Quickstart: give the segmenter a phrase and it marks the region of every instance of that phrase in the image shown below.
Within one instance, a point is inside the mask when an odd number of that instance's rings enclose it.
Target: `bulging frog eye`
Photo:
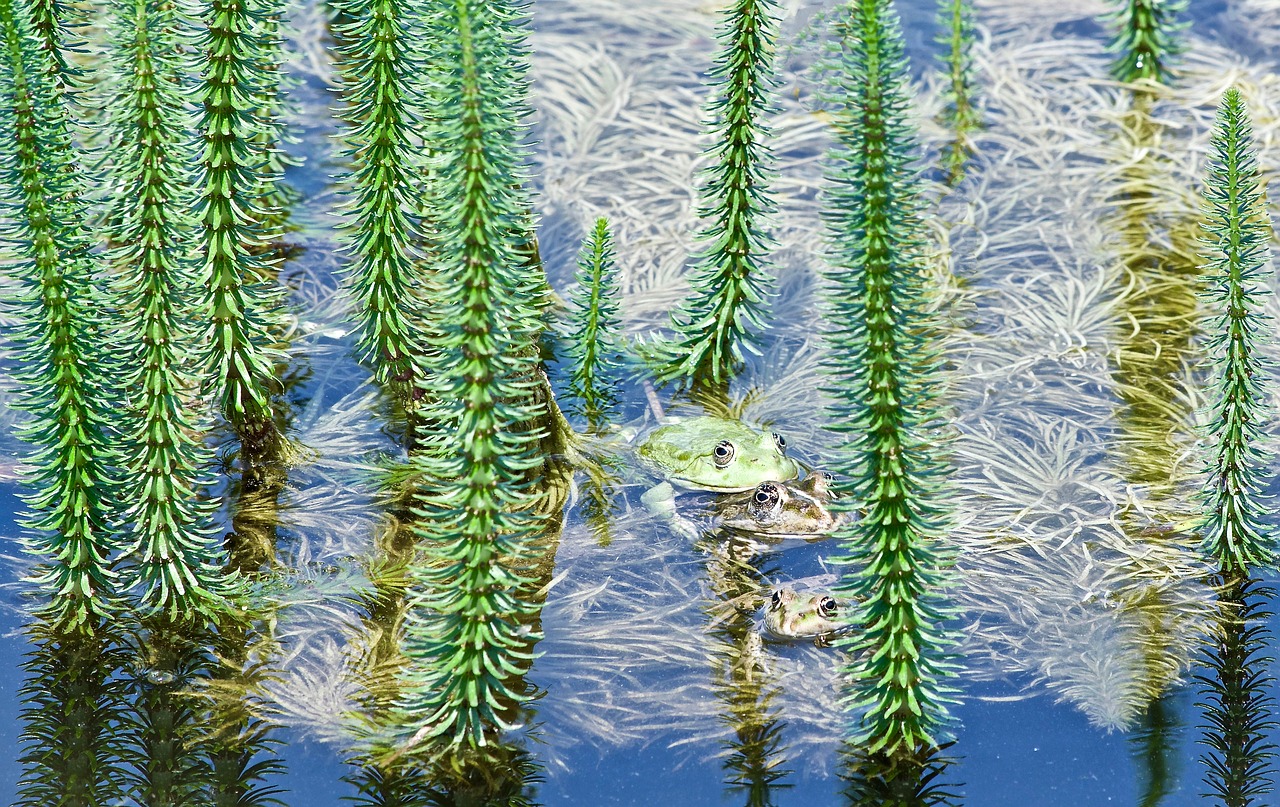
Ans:
[[[818,607],[818,611],[821,616],[826,618],[830,618],[835,616],[838,610],[836,601],[831,596],[825,596],[820,601]]]
[[[780,452],[785,452],[787,445],[785,438],[781,435],[777,433],[773,433],[772,436],[779,451]]]
[[[781,492],[778,485],[773,482],[764,482],[757,486],[753,494],[749,510],[752,515],[758,518],[773,514],[779,507],[781,503]]]
[[[772,505],[778,501],[778,485],[771,482],[763,482],[755,487],[755,501],[756,505]]]
[[[776,590],[771,594],[770,605],[770,609],[775,610],[781,606],[781,590]]]
[[[735,453],[735,448],[733,444],[726,440],[722,440],[713,448],[713,462],[717,468],[724,468],[733,460]]]

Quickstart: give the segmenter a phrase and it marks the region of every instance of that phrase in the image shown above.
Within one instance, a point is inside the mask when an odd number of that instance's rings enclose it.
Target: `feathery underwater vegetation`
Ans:
[[[437,0],[58,3],[0,0],[0,327],[0,480],[25,502],[5,600],[22,661],[15,804],[558,804],[584,803],[911,804],[1132,801],[1178,807],[1198,772],[1213,804],[1264,804],[1274,781],[1273,564],[1275,391],[1264,378],[1277,357],[1266,184],[1277,175],[1280,13],[1257,0],[1232,0],[1225,11],[1137,0],[1106,10],[991,0],[727,0],[708,6],[674,0]],[[733,436],[638,464],[653,429],[706,415],[759,434],[762,450]],[[788,455],[802,475],[725,493],[674,460],[686,450],[716,466]],[[785,636],[772,608],[810,602],[824,629]],[[838,530],[769,532],[774,505],[797,520],[835,510]],[[676,483],[673,513],[650,507],[655,483]],[[313,738],[336,753],[299,755]]]

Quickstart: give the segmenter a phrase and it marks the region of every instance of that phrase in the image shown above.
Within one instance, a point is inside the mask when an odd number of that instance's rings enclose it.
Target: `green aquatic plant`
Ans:
[[[1186,8],[1186,0],[1116,0],[1121,5],[1106,16],[1116,34],[1107,49],[1117,55],[1110,69],[1111,75],[1119,81],[1132,82],[1144,79],[1166,84],[1170,77],[1169,62],[1184,49],[1178,33],[1186,26],[1177,22],[1175,17]]]
[[[946,613],[940,595],[945,557],[937,542],[944,528],[938,486],[942,473],[933,444],[937,438],[938,355],[932,341],[938,337],[924,309],[927,292],[919,176],[914,164],[917,142],[909,121],[908,68],[898,19],[888,0],[855,0],[839,24],[840,40],[830,66],[835,146],[831,152],[824,214],[832,247],[824,312],[829,349],[824,364],[830,428],[837,437],[834,470],[844,477],[844,506],[862,508],[862,516],[840,530],[841,591],[859,602],[847,620],[858,628],[840,641],[850,652],[845,671],[852,682],[843,703],[860,718],[855,738],[872,753],[899,754],[938,744],[952,690],[943,681],[954,672],[942,652],[948,642],[941,626]]]
[[[299,192],[283,180],[286,168],[300,164],[300,160],[285,151],[284,144],[290,140],[288,117],[292,111],[288,92],[298,80],[283,68],[286,56],[285,41],[287,33],[285,20],[294,4],[289,0],[254,0],[258,5],[258,25],[254,31],[256,42],[253,52],[259,61],[254,72],[258,78],[252,114],[256,123],[255,132],[249,141],[249,152],[256,161],[253,174],[257,184],[251,209],[259,211],[258,225],[261,229],[259,252],[278,252],[285,247],[278,241],[288,228],[292,208],[299,198]]]
[[[571,334],[565,349],[574,362],[570,388],[578,403],[578,412],[587,419],[589,430],[599,432],[618,415],[619,380],[617,375],[621,368],[622,358],[619,341],[621,328],[618,318],[619,287],[613,260],[613,243],[606,218],[599,218],[585,242],[578,260],[577,287],[573,300]]]
[[[1206,747],[1200,759],[1207,769],[1203,781],[1209,788],[1209,795],[1226,807],[1262,807],[1263,797],[1273,792],[1277,746],[1269,739],[1279,724],[1273,719],[1275,677],[1266,673],[1274,662],[1268,651],[1274,638],[1267,626],[1272,616],[1267,607],[1273,592],[1247,576],[1233,576],[1229,580],[1218,579],[1226,619],[1222,632],[1205,655],[1206,674],[1196,676],[1204,700],[1198,705],[1204,718],[1202,744]]]
[[[197,503],[196,495],[203,482],[197,470],[210,466],[213,457],[199,437],[208,430],[191,409],[194,393],[184,378],[196,361],[190,306],[197,290],[196,222],[189,212],[194,198],[190,167],[195,161],[190,135],[193,126],[182,94],[184,73],[180,46],[191,37],[191,23],[169,2],[117,0],[110,5],[108,62],[114,70],[109,85],[116,89],[104,107],[108,135],[110,194],[103,214],[122,321],[118,347],[124,388],[137,391],[137,406],[115,419],[123,437],[116,456],[125,473],[120,495],[131,532],[130,563],[122,572],[122,584],[140,583],[142,607],[167,613],[171,619],[213,617],[225,607],[222,598],[229,588],[210,506]]]
[[[939,57],[946,71],[945,104],[940,121],[951,131],[952,139],[943,149],[942,162],[948,183],[953,185],[963,178],[967,159],[972,153],[971,134],[982,126],[982,115],[974,103],[973,61],[971,52],[975,38],[973,9],[970,0],[938,0],[938,20],[941,31],[936,41],[947,50]]]
[[[1275,561],[1275,544],[1263,519],[1271,512],[1261,499],[1270,465],[1263,441],[1265,426],[1272,418],[1266,362],[1260,352],[1270,321],[1262,306],[1272,277],[1267,254],[1272,234],[1252,141],[1252,124],[1238,89],[1230,88],[1224,93],[1212,139],[1212,154],[1204,189],[1205,301],[1216,316],[1205,329],[1213,376],[1207,434],[1213,453],[1204,490],[1209,515],[1203,528],[1203,549],[1228,573],[1242,572],[1250,565],[1269,565]]]
[[[278,441],[270,398],[275,385],[273,367],[266,351],[268,339],[258,301],[245,287],[263,276],[261,223],[267,214],[254,205],[264,194],[260,171],[264,158],[253,145],[261,140],[263,123],[255,114],[263,87],[271,85],[261,66],[273,58],[262,50],[263,7],[258,1],[212,0],[205,11],[205,60],[200,100],[203,106],[198,128],[203,143],[198,208],[202,232],[204,309],[209,324],[201,342],[206,346],[205,360],[221,411],[239,437],[246,474],[253,474],[261,457],[273,455]]]
[[[415,217],[415,184],[421,168],[416,142],[419,133],[421,101],[416,95],[418,83],[409,80],[422,65],[415,49],[418,3],[390,0],[369,3],[344,0],[332,4],[334,36],[341,43],[339,68],[348,123],[346,154],[351,162],[350,175],[348,243],[355,256],[348,275],[358,307],[357,348],[373,363],[379,383],[399,385],[398,396],[408,400],[421,373],[425,348],[415,305],[415,288],[422,283],[413,246],[420,238]]]
[[[28,549],[46,564],[36,571],[34,582],[51,597],[46,614],[62,630],[91,630],[118,603],[118,582],[109,565],[117,545],[110,531],[113,482],[109,466],[111,451],[104,413],[110,408],[108,373],[111,366],[96,334],[100,325],[91,279],[96,270],[84,224],[84,179],[74,159],[61,89],[54,79],[48,51],[28,46],[34,35],[29,5],[21,0],[1,0],[0,33],[4,37],[0,81],[4,101],[0,119],[3,147],[4,236],[13,259],[13,304],[18,326],[13,335],[21,369],[14,373],[22,387],[21,405],[33,414],[24,436],[35,446],[26,502],[32,513],[23,523],[32,533],[26,540]]]
[[[406,669],[401,724],[416,730],[411,745],[438,739],[452,744],[486,745],[491,728],[510,726],[512,707],[528,695],[507,685],[529,667],[533,635],[524,620],[536,610],[519,596],[529,579],[523,571],[540,526],[530,479],[543,467],[537,452],[541,409],[532,393],[540,373],[535,341],[540,305],[527,263],[529,243],[521,237],[529,205],[521,186],[527,87],[522,3],[440,0],[430,7],[426,37],[441,68],[430,101],[439,118],[428,130],[429,144],[438,157],[435,195],[441,202],[435,271],[441,291],[426,406],[437,429],[426,436],[413,461],[423,477],[414,516],[423,557],[412,568],[416,583],[404,638],[404,654],[414,662]]]
[[[690,296],[671,316],[676,339],[662,348],[664,358],[656,373],[659,380],[717,387],[725,384],[744,360],[744,351],[759,353],[754,341],[765,327],[763,307],[772,285],[761,261],[770,243],[761,230],[761,220],[773,211],[767,190],[768,128],[762,120],[769,111],[768,94],[772,86],[773,43],[777,26],[775,0],[737,0],[726,12],[720,39],[723,49],[710,73],[717,81],[716,96],[709,109],[715,120],[715,162],[703,190],[701,215],[709,222],[701,237],[705,244],[689,272]]]

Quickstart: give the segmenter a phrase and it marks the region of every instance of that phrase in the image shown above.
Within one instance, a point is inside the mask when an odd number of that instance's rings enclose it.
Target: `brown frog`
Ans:
[[[764,481],[745,494],[721,496],[713,506],[722,527],[735,531],[772,538],[797,537],[817,537],[831,534],[847,520],[845,514],[832,512],[829,506],[832,499],[829,485],[830,475],[816,471],[810,473],[803,482]]]

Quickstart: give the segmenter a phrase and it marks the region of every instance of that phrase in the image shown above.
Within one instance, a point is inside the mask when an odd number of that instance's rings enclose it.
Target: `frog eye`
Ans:
[[[772,436],[780,453],[785,452],[787,445],[785,438],[781,435],[777,433],[773,433]]]
[[[727,440],[723,440],[716,445],[713,450],[713,462],[717,468],[724,468],[733,460],[735,453],[735,448],[733,444]]]
[[[778,500],[778,492],[776,484],[771,482],[766,482],[758,486],[754,494],[755,501],[760,504],[767,504]]]
[[[831,596],[824,596],[820,601],[818,605],[818,612],[822,617],[829,618],[834,617],[837,612],[837,602]]]
[[[770,610],[777,610],[781,605],[781,590],[776,590],[771,594],[770,605]]]
[[[757,486],[753,494],[750,512],[758,516],[771,513],[779,507],[781,500],[781,493],[777,484],[772,482],[764,482]]]

